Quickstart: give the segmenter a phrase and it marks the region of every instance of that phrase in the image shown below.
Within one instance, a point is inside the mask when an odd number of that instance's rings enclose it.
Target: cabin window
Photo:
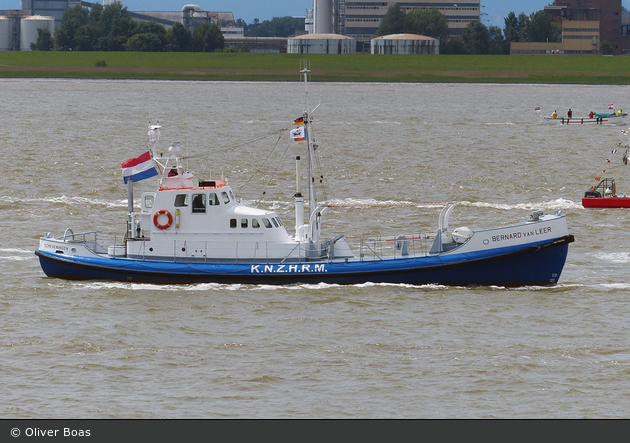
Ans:
[[[188,206],[189,204],[189,195],[187,194],[179,194],[177,195],[176,195],[174,207],[181,207]]]
[[[276,219],[279,225],[282,226],[283,226],[283,224],[278,216]]]
[[[227,193],[226,192],[222,192],[221,195],[224,203],[227,204],[230,202],[230,198],[229,198]]]
[[[271,219],[275,227],[278,227],[278,224],[275,218],[273,218]]]
[[[216,194],[217,193],[210,193],[209,195],[208,204],[209,206],[218,205],[220,204],[218,197]]]
[[[205,213],[206,211],[206,195],[204,194],[193,194],[192,203],[192,212],[195,213]]]
[[[230,228],[237,228],[237,219],[233,218],[231,219],[230,220]]]
[[[257,219],[252,219],[252,228],[260,228],[260,225]]]
[[[154,204],[154,199],[155,199],[154,195],[146,195],[144,199],[144,204],[146,208],[152,208]]]
[[[262,220],[265,227],[268,228],[272,228],[272,225],[268,218],[263,218]]]
[[[247,228],[248,226],[248,219],[244,218],[242,219],[241,220],[241,228]]]

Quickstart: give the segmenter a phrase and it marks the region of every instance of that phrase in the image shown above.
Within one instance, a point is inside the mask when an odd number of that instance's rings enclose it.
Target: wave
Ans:
[[[598,253],[594,254],[595,258],[614,263],[630,263],[630,252],[620,252],[618,253]]]
[[[566,199],[560,198],[554,200],[539,202],[532,202],[513,204],[505,204],[486,202],[475,202],[461,201],[456,203],[463,206],[509,210],[517,209],[522,210],[530,210],[545,209],[549,210],[570,209],[583,209],[582,203],[577,203]]]
[[[63,195],[58,197],[21,198],[17,197],[3,196],[0,197],[0,201],[12,204],[20,203],[46,203],[70,205],[78,205],[82,206],[89,205],[99,205],[116,208],[121,207],[127,207],[127,199],[116,201],[116,202],[100,200],[90,197],[91,198],[81,197],[71,197]],[[136,206],[140,206],[140,199],[134,203]]]

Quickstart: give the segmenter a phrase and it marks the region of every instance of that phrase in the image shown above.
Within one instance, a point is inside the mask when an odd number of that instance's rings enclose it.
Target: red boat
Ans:
[[[598,184],[598,185],[585,192],[584,198],[582,200],[583,207],[588,208],[630,208],[630,197],[626,197],[626,195],[620,196],[616,194],[616,186],[614,178],[603,178]]]

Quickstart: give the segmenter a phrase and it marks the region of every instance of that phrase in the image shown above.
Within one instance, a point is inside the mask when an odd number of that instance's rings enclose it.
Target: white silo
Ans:
[[[12,46],[11,31],[12,27],[11,24],[11,20],[6,16],[0,16],[0,51],[7,51],[12,50]]]
[[[29,16],[21,19],[20,30],[20,51],[31,51],[30,44],[37,42],[38,34],[38,29],[48,29],[53,37],[54,33],[54,17],[44,16]]]
[[[333,0],[313,0],[314,8],[313,14],[314,18],[314,34],[329,34],[333,32],[332,26],[333,18]]]

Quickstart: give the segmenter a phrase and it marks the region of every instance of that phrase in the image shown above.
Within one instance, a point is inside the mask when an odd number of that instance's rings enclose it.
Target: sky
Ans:
[[[222,12],[233,12],[235,20],[241,18],[247,23],[252,23],[256,17],[261,21],[270,20],[274,17],[293,16],[305,17],[306,9],[312,9],[313,0],[187,0],[122,0],[122,5],[127,7],[131,11],[180,11],[185,4],[197,4],[202,10]],[[487,26],[494,25],[504,28],[504,19],[510,12],[514,12],[518,16],[522,11],[528,15],[536,11],[541,10],[546,6],[553,3],[553,0],[521,0],[517,2],[504,0],[480,0],[482,20]],[[21,5],[21,0],[0,0],[0,9],[19,9]],[[622,4],[630,10],[630,0],[622,0]],[[96,2],[101,0],[91,0]]]

